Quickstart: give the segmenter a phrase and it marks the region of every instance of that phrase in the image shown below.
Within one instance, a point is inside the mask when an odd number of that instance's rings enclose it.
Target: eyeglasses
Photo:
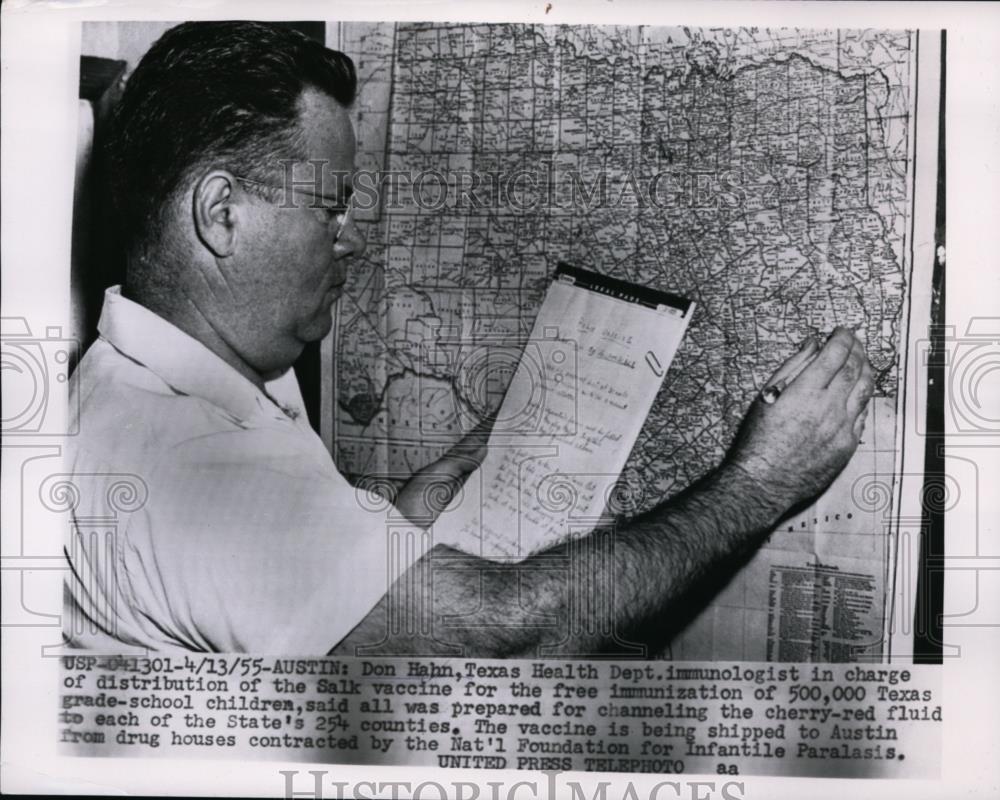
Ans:
[[[353,220],[354,205],[349,199],[346,204],[335,203],[334,199],[327,196],[306,191],[297,187],[290,188],[237,175],[233,175],[237,180],[245,184],[275,191],[289,191],[310,197],[315,202],[307,207],[312,209],[323,211],[327,220],[326,224],[332,227],[333,233],[333,243],[336,244],[347,227]]]

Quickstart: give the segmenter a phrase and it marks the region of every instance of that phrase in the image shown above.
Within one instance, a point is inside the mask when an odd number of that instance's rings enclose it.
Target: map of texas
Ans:
[[[891,401],[897,393],[900,322],[907,280],[913,43],[909,32],[353,23],[343,26],[341,47],[356,59],[362,86],[355,114],[362,181],[358,216],[367,225],[368,253],[355,268],[339,308],[335,337],[335,456],[342,470],[355,477],[378,472],[402,478],[436,457],[501,399],[555,265],[561,261],[692,297],[696,314],[626,468],[641,508],[681,489],[717,463],[756,391],[805,336],[841,324],[856,328],[878,373],[878,395]]]

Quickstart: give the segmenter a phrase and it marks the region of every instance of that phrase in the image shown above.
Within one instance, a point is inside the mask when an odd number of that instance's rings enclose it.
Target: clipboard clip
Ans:
[[[648,350],[645,355],[645,359],[654,374],[658,377],[663,377],[664,371],[662,365],[652,350]]]

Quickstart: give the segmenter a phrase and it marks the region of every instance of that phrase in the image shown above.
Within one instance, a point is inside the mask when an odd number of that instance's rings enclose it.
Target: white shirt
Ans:
[[[323,655],[365,617],[389,587],[388,564],[397,575],[411,563],[390,562],[385,517],[360,507],[357,493],[338,472],[324,446],[308,424],[293,371],[266,385],[267,395],[196,340],[146,308],[127,299],[114,287],[106,292],[97,339],[75,371],[71,407],[79,407],[79,435],[68,439],[68,466],[76,487],[73,531],[67,553],[71,570],[66,586],[67,602],[77,621],[66,637],[79,646],[115,651],[136,648]]]

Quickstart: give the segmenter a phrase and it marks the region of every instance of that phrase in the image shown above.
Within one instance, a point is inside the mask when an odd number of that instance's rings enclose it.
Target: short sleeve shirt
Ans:
[[[138,649],[301,654],[325,654],[368,614],[388,588],[389,538],[384,515],[365,509],[355,489],[340,475],[324,445],[308,424],[295,378],[291,371],[260,389],[196,340],[145,307],[126,299],[115,286],[106,293],[98,338],[81,361],[74,375],[72,405],[79,410],[79,434],[68,441],[68,469],[77,488],[68,558],[67,602],[76,621],[66,638],[78,646],[111,650]],[[393,561],[397,572],[409,565]]]

